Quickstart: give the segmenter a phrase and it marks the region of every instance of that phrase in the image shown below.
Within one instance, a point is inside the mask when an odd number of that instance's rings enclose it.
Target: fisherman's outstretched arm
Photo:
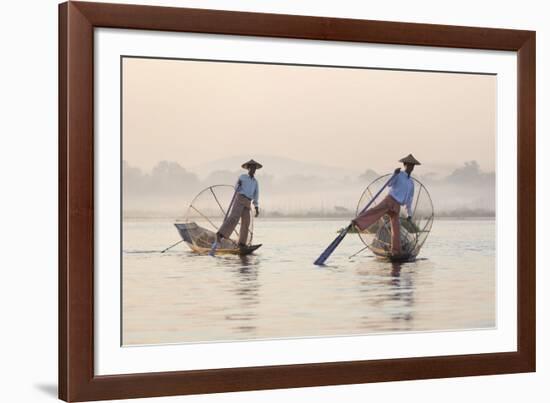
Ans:
[[[242,184],[240,176],[237,182],[236,183],[234,188],[236,192],[237,191],[238,191]]]
[[[389,182],[388,181],[388,186],[391,187],[393,186],[396,180],[397,174],[399,174],[401,170],[401,168],[396,168],[394,171],[393,175]]]

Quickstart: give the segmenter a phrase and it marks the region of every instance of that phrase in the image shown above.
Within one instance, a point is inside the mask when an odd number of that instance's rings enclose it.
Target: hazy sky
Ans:
[[[161,160],[174,161],[187,168],[235,155],[269,155],[363,171],[369,167],[384,173],[396,166],[396,160],[411,152],[421,161],[426,171],[445,167],[460,166],[467,160],[477,160],[484,171],[495,171],[496,77],[479,75],[409,72],[356,69],[139,59],[125,58],[123,69],[123,158],[132,165],[147,170]]]

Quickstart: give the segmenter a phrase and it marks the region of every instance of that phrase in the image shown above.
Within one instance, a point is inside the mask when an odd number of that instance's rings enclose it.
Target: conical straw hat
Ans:
[[[257,169],[258,169],[262,168],[262,164],[259,163],[252,159],[242,164],[242,168],[247,169],[252,165],[255,165]]]
[[[405,164],[420,165],[422,164],[411,154],[410,154],[405,157],[399,160],[399,162],[401,162]]]

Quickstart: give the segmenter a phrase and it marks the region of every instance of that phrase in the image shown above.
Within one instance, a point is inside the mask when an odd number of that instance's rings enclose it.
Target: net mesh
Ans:
[[[188,208],[185,218],[185,223],[196,223],[198,226],[213,232],[217,232],[224,220],[226,212],[230,205],[234,194],[234,186],[221,184],[208,187],[202,190],[192,201]],[[254,226],[253,213],[251,212],[251,216],[247,241],[248,246],[252,243]],[[240,220],[230,237],[236,245],[241,229],[241,224]]]
[[[403,206],[400,210],[400,222],[401,258],[415,258],[420,251],[432,227],[434,216],[432,200],[425,186],[412,176],[415,185],[412,206],[413,212],[411,220],[407,220],[407,211]],[[376,255],[384,257],[392,257],[391,244],[391,228],[389,215],[385,215],[376,222],[358,234],[362,242]],[[369,184],[362,194],[357,206],[356,215],[360,213],[390,178],[390,174],[378,178]],[[376,207],[390,192],[387,186],[368,208]]]

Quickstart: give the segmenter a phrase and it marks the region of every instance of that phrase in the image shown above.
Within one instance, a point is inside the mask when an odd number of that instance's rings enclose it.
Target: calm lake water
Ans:
[[[172,221],[153,219],[126,219],[124,223],[123,250],[123,341],[125,345],[345,335],[387,332],[422,331],[485,328],[495,326],[495,226],[494,220],[437,220],[416,262],[397,264],[377,260],[368,250],[349,260],[363,245],[356,234],[349,234],[324,267],[316,267],[312,263],[336,235],[336,230],[347,223],[342,220],[280,220],[258,219],[255,223],[255,243],[264,243],[255,255],[213,257],[196,255],[183,243],[163,254],[158,252],[180,239]]]

